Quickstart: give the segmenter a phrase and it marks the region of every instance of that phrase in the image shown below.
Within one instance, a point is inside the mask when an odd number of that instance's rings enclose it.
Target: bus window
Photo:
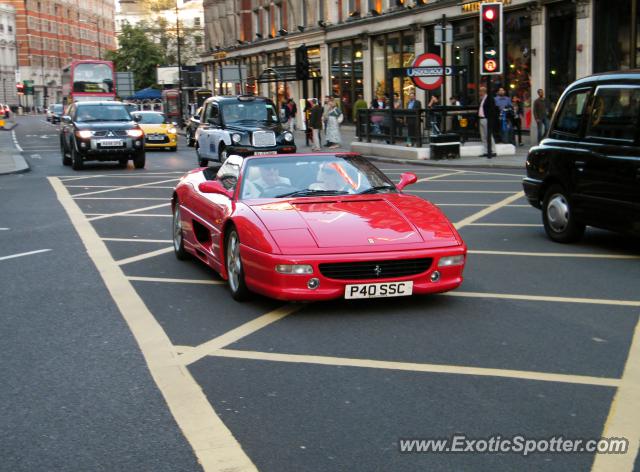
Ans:
[[[92,64],[88,63],[84,64],[82,63],[76,65],[74,72],[73,92],[86,93],[110,93],[114,92],[113,73],[111,68],[107,64],[94,63]]]

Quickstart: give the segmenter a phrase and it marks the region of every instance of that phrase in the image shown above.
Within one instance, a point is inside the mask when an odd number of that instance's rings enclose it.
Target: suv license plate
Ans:
[[[123,142],[122,140],[116,139],[105,139],[107,140],[102,140],[98,141],[98,144],[103,147],[109,147],[122,146]]]
[[[412,295],[413,281],[405,281],[401,282],[378,283],[366,284],[361,284],[345,285],[345,299],[381,298],[385,297],[408,296]]]

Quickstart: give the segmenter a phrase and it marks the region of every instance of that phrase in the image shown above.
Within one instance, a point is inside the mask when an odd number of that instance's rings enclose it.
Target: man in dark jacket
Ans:
[[[537,128],[537,136],[538,142],[541,141],[549,126],[548,113],[549,106],[547,101],[545,98],[543,89],[539,89],[537,92],[539,97],[534,101],[533,108],[533,112],[534,118],[536,122]]]
[[[479,89],[479,97],[480,103],[478,112],[480,136],[486,152],[480,156],[490,158],[496,155],[495,152],[495,142],[493,136],[493,132],[496,121],[497,113],[495,102],[493,98],[487,95],[486,87],[482,86]],[[492,152],[489,155],[488,148],[488,139],[491,139]]]
[[[319,133],[322,128],[323,107],[319,104],[317,99],[312,99],[313,105],[310,116],[309,125],[312,130],[312,151],[320,151],[320,138]]]

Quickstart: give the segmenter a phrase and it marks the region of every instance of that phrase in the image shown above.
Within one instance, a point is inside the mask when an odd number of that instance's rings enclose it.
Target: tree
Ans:
[[[122,26],[122,32],[118,37],[119,49],[107,52],[107,59],[113,61],[117,71],[133,71],[135,88],[138,89],[148,87],[156,83],[156,67],[166,65],[165,55],[162,47],[151,40],[147,34],[148,28],[144,21],[133,26],[127,23]]]

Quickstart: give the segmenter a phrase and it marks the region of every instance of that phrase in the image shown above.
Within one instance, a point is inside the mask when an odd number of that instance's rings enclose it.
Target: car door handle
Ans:
[[[579,172],[583,172],[586,165],[586,162],[584,161],[576,161],[575,160],[574,165],[577,169]]]

